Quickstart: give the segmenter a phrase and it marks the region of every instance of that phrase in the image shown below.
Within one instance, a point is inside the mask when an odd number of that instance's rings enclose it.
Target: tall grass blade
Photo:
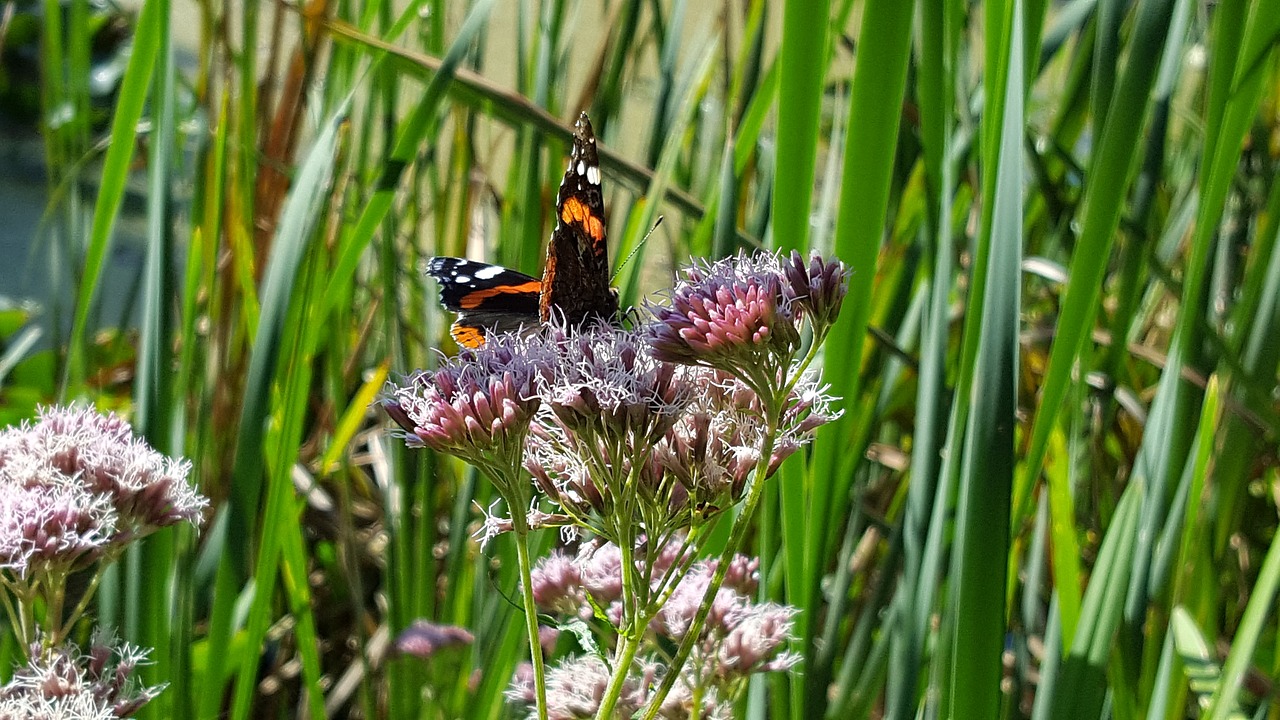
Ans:
[[[1048,441],[1071,380],[1071,370],[1097,314],[1098,301],[1129,181],[1137,161],[1140,135],[1156,73],[1168,33],[1173,5],[1172,0],[1139,0],[1128,59],[1120,78],[1096,154],[1092,156],[1084,191],[1081,230],[1071,262],[1070,281],[1066,286],[1030,441],[1023,465],[1023,472],[1015,490],[1014,522],[1024,515],[1023,508],[1040,473]]]
[[[110,250],[115,226],[129,174],[129,166],[134,154],[138,123],[142,115],[164,31],[161,15],[164,9],[159,2],[146,2],[139,14],[135,31],[133,49],[121,84],[111,128],[111,139],[104,162],[84,264],[83,274],[78,291],[68,351],[68,364],[62,390],[79,387],[87,371],[86,344],[90,312],[94,305],[104,266]]]
[[[327,122],[293,181],[264,275],[262,310],[253,346],[240,418],[232,480],[232,501],[224,512],[227,520],[214,524],[212,547],[226,547],[219,568],[219,591],[229,582],[242,582],[250,576],[249,554],[254,550],[245,539],[255,537],[263,477],[265,424],[276,376],[279,356],[294,293],[294,284],[302,259],[325,203],[343,116],[341,112]],[[261,608],[269,599],[277,553],[266,553],[267,567],[260,566],[257,587],[268,595],[254,600]],[[214,617],[228,618],[234,598],[221,591],[215,595]],[[230,659],[219,653],[211,653],[206,683],[220,679],[222,664]],[[240,659],[243,667],[256,666],[258,644],[249,646],[246,657]],[[211,628],[209,641],[213,647],[225,647],[230,637],[216,635]],[[208,698],[216,693],[206,686],[203,718],[212,710]],[[233,628],[225,619],[213,628],[229,633]],[[288,483],[288,473],[274,476],[277,483]],[[275,531],[273,522],[265,525],[274,531],[263,537],[265,543]]]
[[[835,233],[835,252],[854,272],[841,317],[831,331],[826,348],[825,379],[831,383],[833,394],[848,400],[860,395],[858,375],[876,275],[876,259],[883,239],[908,67],[914,3],[870,0],[866,3],[859,33],[858,58],[851,93]],[[810,468],[810,494],[802,500],[809,507],[803,537],[784,537],[783,542],[793,554],[799,544],[800,567],[788,566],[787,589],[789,601],[806,611],[799,616],[797,630],[806,647],[811,647],[817,627],[808,617],[816,612],[821,572],[840,525],[857,452],[848,452],[855,419],[849,414],[819,430]],[[825,689],[806,686],[806,707],[799,712],[815,712],[826,703]],[[775,222],[773,231],[781,244],[796,242],[779,234],[798,231],[795,217],[783,224]],[[789,184],[776,177],[774,187],[781,193]],[[778,100],[785,105],[788,101],[780,95]]]
[[[1055,720],[1078,720],[1101,717],[1107,689],[1105,672],[1123,610],[1126,589],[1133,564],[1133,551],[1143,493],[1141,483],[1133,482],[1124,492],[1109,525],[1098,554],[1095,566],[1083,599],[1079,624],[1060,673],[1058,684],[1053,694],[1053,710],[1051,717]]]
[[[1014,428],[1016,424],[1022,231],[1022,157],[1024,38],[1021,0],[1015,0],[1009,14],[1000,20],[1003,27],[987,25],[988,33],[1009,31],[1008,55],[1002,59],[1003,95],[998,162],[987,171],[995,174],[988,270],[972,392],[972,411],[968,417],[958,498],[950,609],[954,614],[948,706],[952,718],[997,717],[1000,700],[1001,656],[1004,645],[1009,518],[1014,468]]]
[[[326,293],[326,307],[335,308],[341,298],[348,295],[354,272],[364,251],[391,209],[396,190],[404,172],[414,160],[418,147],[425,138],[430,136],[438,125],[441,104],[459,66],[486,21],[495,0],[478,0],[472,8],[436,72],[413,111],[396,129],[394,146],[384,163],[373,194],[368,199],[355,226],[345,235]]]
[[[1280,584],[1280,542],[1273,537],[1241,619],[1223,667],[1222,680],[1214,693],[1208,714],[1209,720],[1235,720],[1239,715],[1239,699],[1245,678],[1245,674],[1249,671],[1259,645],[1264,639],[1268,622],[1277,616],[1275,600]],[[1269,473],[1272,493],[1280,489],[1280,476],[1273,467]]]
[[[787,0],[784,4],[781,48],[779,53],[780,85],[778,112],[778,159],[773,198],[773,230],[774,246],[786,250],[807,249],[821,105],[823,100],[830,0]],[[864,28],[870,18],[864,17]]]

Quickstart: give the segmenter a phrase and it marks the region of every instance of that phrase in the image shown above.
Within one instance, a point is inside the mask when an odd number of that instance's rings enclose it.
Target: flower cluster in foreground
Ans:
[[[739,692],[747,674],[790,667],[790,657],[781,650],[791,629],[792,610],[780,605],[751,605],[729,575],[745,561],[732,555],[743,541],[766,479],[813,437],[815,429],[836,417],[824,387],[808,370],[842,307],[848,272],[840,262],[795,253],[785,258],[762,253],[694,264],[635,327],[554,323],[541,334],[491,335],[484,346],[391,385],[381,403],[410,446],[427,447],[461,458],[487,472],[506,504],[509,519],[489,513],[482,538],[509,531],[516,535],[532,661],[527,699],[539,712],[555,708],[554,716],[681,715],[672,708],[713,717]],[[580,656],[545,672],[534,617],[538,608],[588,621],[611,657]],[[525,539],[529,531],[550,526],[597,549],[589,563],[556,554],[542,562],[535,580]],[[742,508],[733,521],[730,542],[717,560],[702,561],[710,528],[736,506]],[[677,647],[673,656],[640,652],[656,636]]]
[[[162,455],[133,433],[127,422],[113,414],[103,415],[87,407],[42,407],[35,422],[0,430],[0,597],[24,649],[29,651],[27,662],[0,691],[0,718],[126,718],[157,694],[161,688],[135,688],[129,677],[147,653],[129,645],[117,646],[109,636],[99,632],[85,653],[66,640],[71,630],[82,617],[104,568],[117,558],[129,544],[159,529],[183,522],[197,525],[208,502],[189,482],[190,464]],[[67,581],[75,573],[88,573],[87,589],[77,598],[68,598]],[[68,600],[79,601],[69,612]]]
[[[758,588],[758,560],[739,555],[732,557],[723,581],[714,595],[706,623],[701,627],[689,663],[683,668],[674,690],[660,704],[663,718],[730,717],[730,703],[753,674],[788,669],[800,658],[784,649],[791,636],[795,609],[784,605],[752,600]],[[540,561],[531,574],[533,593],[541,614],[616,626],[622,615],[622,554],[617,546],[586,544],[574,556],[558,550]],[[615,712],[626,717],[647,702],[661,670],[661,648],[676,645],[689,631],[712,581],[717,561],[699,561],[684,576],[658,614],[649,622],[645,642],[648,651],[636,658]],[[591,717],[597,712],[610,676],[603,661],[590,654],[567,657],[548,673],[548,689],[557,689],[558,678],[563,680],[562,691],[548,692],[549,718]],[[512,700],[530,706],[532,718],[534,697],[530,672],[518,672],[507,694]],[[638,563],[637,572],[649,572],[651,585],[668,572],[674,556],[669,554],[653,563]]]
[[[37,422],[0,430],[0,566],[7,578],[22,579],[80,571],[105,556],[115,555],[129,543],[157,529],[180,522],[197,523],[208,502],[188,483],[189,463],[163,456],[133,434],[129,424],[114,414],[103,415],[85,407],[53,407],[40,409]]]
[[[128,644],[119,645],[108,635],[99,632],[86,652],[69,643],[36,654],[28,664],[15,672],[9,683],[0,688],[0,720],[30,720],[34,718],[53,718],[109,720],[131,716],[163,690],[162,686],[142,687],[133,679],[136,668],[146,662],[148,652]]]

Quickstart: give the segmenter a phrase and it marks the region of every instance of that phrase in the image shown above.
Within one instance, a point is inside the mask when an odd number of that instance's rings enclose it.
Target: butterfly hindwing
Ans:
[[[541,280],[500,266],[451,257],[434,257],[427,262],[426,273],[436,279],[440,288],[440,301],[445,308],[460,314],[451,329],[451,334],[461,346],[476,347],[483,344],[486,333],[518,330],[537,323]]]

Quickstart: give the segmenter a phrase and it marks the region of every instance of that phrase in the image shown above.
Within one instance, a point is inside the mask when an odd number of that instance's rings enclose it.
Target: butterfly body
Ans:
[[[600,171],[596,141],[585,112],[576,123],[570,160],[556,199],[556,224],[549,241],[542,279],[501,267],[459,258],[435,257],[427,263],[427,273],[439,282],[441,304],[459,314],[450,331],[456,342],[469,348],[483,345],[485,334],[528,328],[560,316],[571,325],[597,319],[614,320],[618,311],[617,295],[611,287]]]

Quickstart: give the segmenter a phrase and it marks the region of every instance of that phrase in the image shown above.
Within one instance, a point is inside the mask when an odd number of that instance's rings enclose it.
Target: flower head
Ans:
[[[668,295],[666,304],[650,306],[656,321],[649,327],[648,336],[657,358],[676,363],[714,367],[738,373],[756,373],[763,369],[787,365],[801,343],[796,314],[783,291],[787,280],[776,257],[762,253],[753,256],[741,255],[710,263],[700,262],[690,266]]]
[[[724,676],[743,676],[755,672],[787,669],[799,661],[799,657],[782,651],[791,639],[795,616],[798,611],[793,607],[770,602],[758,604],[744,604],[737,608],[726,621],[726,630],[717,650],[718,672]]]
[[[110,546],[118,531],[118,515],[106,496],[89,492],[82,486],[68,482],[58,486],[12,486],[0,493],[0,569],[6,570],[23,579],[37,580],[56,571],[63,574],[83,569],[100,559]]]
[[[822,335],[836,319],[847,291],[849,274],[845,265],[838,260],[827,261],[814,252],[807,260],[798,251],[793,251],[790,257],[782,261],[781,265],[786,278],[783,291],[786,298],[808,317],[816,335]]]
[[[88,718],[104,720],[131,716],[163,690],[163,686],[141,687],[132,676],[138,666],[145,663],[147,652],[129,644],[116,646],[113,637],[98,631],[87,653],[70,643],[57,647],[43,656],[39,654],[26,666],[17,670],[9,682],[0,688],[0,720],[39,718]]]
[[[592,655],[568,658],[549,670],[546,677],[547,715],[550,720],[572,720],[595,717],[610,681],[610,670],[601,659]],[[637,678],[629,678],[625,682],[615,710],[615,717],[632,717],[643,705],[647,683]],[[506,694],[509,700],[532,706],[533,692],[531,673],[518,672]],[[537,718],[537,714],[531,706],[530,718]]]
[[[795,610],[788,606],[753,601],[759,582],[759,559],[735,554],[724,569],[724,580],[714,596],[706,622],[698,629],[693,661],[682,669],[673,693],[662,703],[661,717],[679,718],[697,714],[708,717],[731,717],[727,709],[742,679],[751,674],[786,669],[795,663],[797,657],[783,651],[791,638]],[[534,567],[532,582],[539,609],[553,614],[586,620],[596,616],[620,628],[624,556],[614,543],[586,543],[575,556],[557,551]],[[636,575],[648,583],[651,597],[670,595],[649,623],[645,643],[656,648],[679,642],[689,631],[718,570],[717,560],[692,562],[675,536],[650,557],[640,551],[635,558]],[[557,684],[555,671],[548,675],[548,702],[554,709],[552,717],[592,717],[597,709],[608,677],[597,677],[596,657],[569,659],[560,670],[573,669],[579,680],[571,687]],[[624,718],[649,697],[660,651],[652,656],[643,651],[629,674],[620,713]],[[531,673],[517,673],[507,697],[530,705],[533,701]],[[700,713],[693,713],[695,697],[703,701]]]
[[[117,535],[111,540],[126,541],[180,521],[197,524],[208,502],[188,481],[190,463],[163,456],[141,439],[134,436],[128,423],[112,413],[101,414],[88,407],[41,407],[36,423],[0,430],[0,487],[7,489],[22,487],[44,490],[40,495],[65,501],[69,497],[61,490],[74,486],[109,503],[117,515]]]
[[[433,371],[417,371],[399,385],[391,384],[379,403],[403,430],[406,443],[412,447],[428,447],[488,467],[496,462],[504,466],[512,466],[519,461],[526,432],[540,401],[536,392],[537,379],[549,369],[546,347],[538,338],[496,333],[481,348],[465,351]]]
[[[427,659],[445,648],[469,644],[474,641],[474,636],[467,629],[457,626],[441,625],[419,619],[415,621],[398,636],[395,642],[396,649],[401,653]]]
[[[585,607],[589,608],[578,563],[566,554],[558,550],[538,561],[531,572],[531,588],[535,603],[542,611],[569,616],[577,615]]]
[[[698,514],[708,517],[733,505],[743,498],[750,476],[758,464],[764,437],[768,431],[761,399],[746,383],[723,371],[701,368],[686,369],[686,382],[695,390],[689,408],[656,446],[653,456],[664,474],[677,480]],[[810,441],[816,428],[836,417],[829,408],[830,399],[821,388],[802,377],[784,400],[765,477],[771,476],[785,459]]]
[[[655,359],[640,333],[606,325],[569,328],[557,325],[550,327],[548,342],[555,355],[554,369],[540,379],[539,394],[543,406],[529,435],[524,462],[537,487],[581,526],[615,540],[611,515],[626,493],[640,493],[640,501],[654,506],[671,504],[673,496],[651,454],[656,442],[675,424],[692,397],[680,367]]]
[[[540,397],[565,430],[584,436],[599,435],[605,439],[651,443],[668,428],[688,400],[687,388],[678,381],[675,365],[655,359],[639,333],[603,323],[581,328],[551,327],[551,341],[556,360],[554,372],[545,376],[540,389]]]

